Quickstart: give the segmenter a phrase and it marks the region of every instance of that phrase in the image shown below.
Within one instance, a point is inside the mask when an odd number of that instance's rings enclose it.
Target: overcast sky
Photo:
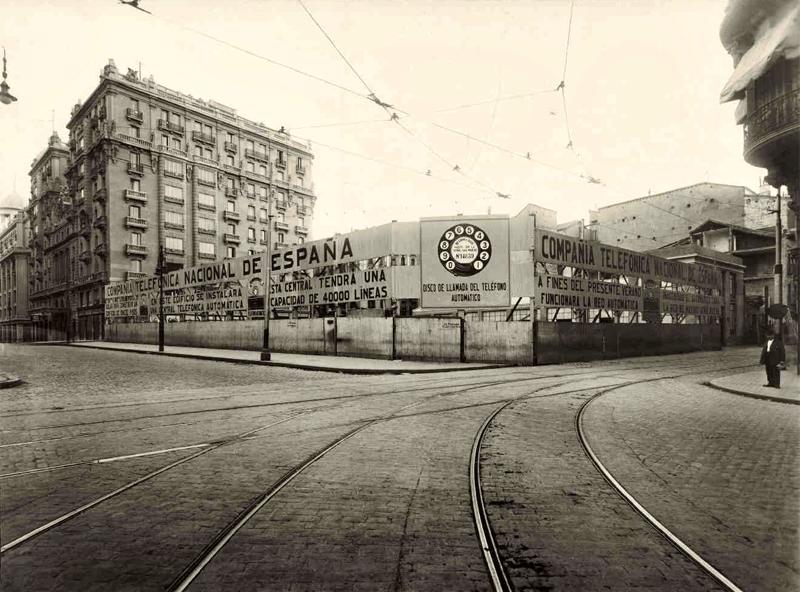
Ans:
[[[30,161],[45,145],[51,131],[51,112],[55,110],[55,128],[66,142],[66,124],[72,104],[89,96],[105,63],[112,57],[122,73],[133,67],[167,87],[234,107],[240,115],[312,140],[317,207],[312,228],[314,239],[395,220],[462,213],[516,213],[529,202],[558,210],[559,221],[586,217],[590,208],[704,181],[746,185],[755,189],[762,172],[742,160],[742,130],[733,120],[734,103],[719,105],[719,93],[733,67],[717,36],[726,0],[576,0],[566,72],[566,99],[573,149],[569,149],[561,93],[552,92],[511,99],[506,98],[555,88],[562,78],[570,10],[569,0],[533,1],[406,0],[390,1],[303,0],[377,97],[409,114],[401,120],[406,132],[376,103],[289,71],[187,29],[194,29],[361,93],[368,92],[297,1],[225,0],[140,0],[152,16],[110,0],[6,0],[0,25],[0,42],[8,52],[8,81],[19,102],[0,108],[0,205],[13,188],[28,201]],[[435,122],[520,155],[531,154],[531,161],[434,126]],[[600,179],[604,185],[586,183],[588,175]]]

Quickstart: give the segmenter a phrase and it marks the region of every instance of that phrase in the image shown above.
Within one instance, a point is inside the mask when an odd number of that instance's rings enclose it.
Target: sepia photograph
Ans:
[[[793,0],[6,0],[0,21],[0,585],[2,592],[593,592],[797,592],[800,578],[800,2]]]

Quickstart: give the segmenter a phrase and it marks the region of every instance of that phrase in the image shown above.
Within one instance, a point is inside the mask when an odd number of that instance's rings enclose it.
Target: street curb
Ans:
[[[7,375],[7,379],[3,380],[0,380],[0,389],[11,388],[19,385],[23,382],[21,378],[15,376]]]
[[[84,349],[92,349],[150,355],[172,357],[250,365],[270,366],[313,371],[358,375],[391,375],[414,374],[424,374],[479,370],[489,370],[513,367],[509,365],[499,364],[458,368],[405,369],[372,369],[340,368],[283,362],[237,359],[215,356],[204,356],[169,352],[147,351],[98,346],[80,345],[64,343],[41,344],[72,347]]]
[[[781,403],[800,405],[800,400],[786,399],[788,398],[770,396],[733,389],[715,384],[711,381],[707,381],[702,383],[704,385],[714,389],[745,397]]]

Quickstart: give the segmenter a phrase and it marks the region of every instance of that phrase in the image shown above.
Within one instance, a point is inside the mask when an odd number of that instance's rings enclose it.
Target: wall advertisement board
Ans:
[[[602,309],[618,311],[642,311],[642,288],[638,286],[631,286],[614,282],[606,282],[592,279],[573,277],[566,277],[547,274],[538,274],[535,282],[536,304],[543,307],[586,309]]]
[[[510,305],[510,275],[509,218],[502,216],[480,216],[476,217],[430,218],[420,220],[420,251],[421,307],[426,308],[448,308],[461,309]]]
[[[635,252],[593,241],[589,241],[538,229],[535,234],[534,260],[539,263],[573,267],[615,275],[627,275],[690,286],[717,289],[721,288],[721,274],[718,268],[701,264],[690,264],[664,259],[651,254]]]

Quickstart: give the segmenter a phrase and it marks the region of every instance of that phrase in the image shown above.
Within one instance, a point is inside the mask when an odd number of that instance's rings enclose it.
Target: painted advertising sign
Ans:
[[[536,304],[543,307],[585,309],[602,309],[618,311],[640,311],[642,307],[642,287],[592,279],[575,277],[566,277],[547,274],[539,274],[536,278]]]
[[[661,308],[662,312],[674,315],[699,315],[704,316],[719,317],[721,312],[721,300],[720,296],[693,293],[667,290],[661,290]]]
[[[373,270],[359,271],[303,278],[272,283],[270,303],[272,307],[332,304],[365,300],[387,299],[391,297],[391,277],[389,269],[383,268]]]
[[[451,308],[460,309],[510,305],[509,220],[505,217],[484,216],[480,217],[433,218],[420,220],[421,307],[426,308]]]
[[[596,241],[588,241],[547,231],[537,230],[534,254],[535,262],[573,267],[616,275],[628,275],[685,285],[717,289],[721,287],[721,273],[716,267],[700,264],[690,264],[665,259],[646,253],[640,253],[600,243]]]

